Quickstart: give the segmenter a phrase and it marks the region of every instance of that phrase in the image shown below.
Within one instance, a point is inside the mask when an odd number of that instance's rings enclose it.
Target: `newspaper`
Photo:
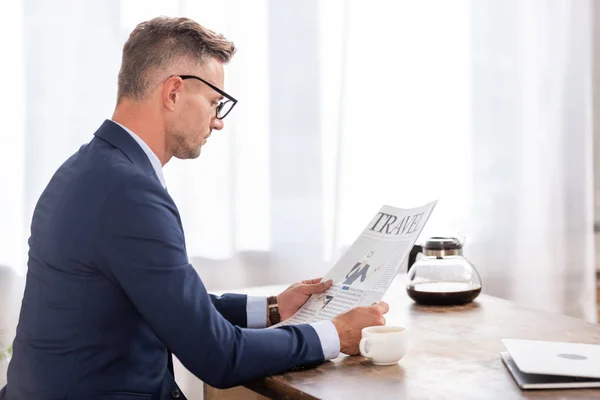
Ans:
[[[368,224],[361,234],[327,274],[323,276],[323,280],[332,279],[333,285],[324,293],[312,295],[302,307],[290,318],[269,328],[275,328],[286,325],[315,322],[321,320],[328,320],[357,306],[369,305],[382,299],[401,266],[406,259],[430,216],[437,202],[433,201],[420,207],[409,209],[403,209],[384,205]]]

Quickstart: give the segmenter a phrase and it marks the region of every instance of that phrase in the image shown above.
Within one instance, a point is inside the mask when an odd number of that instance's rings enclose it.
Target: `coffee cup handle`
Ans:
[[[366,356],[364,357],[369,357],[369,355],[367,351],[366,350],[366,346],[368,339],[369,338],[362,338],[359,343],[359,347],[361,355]]]

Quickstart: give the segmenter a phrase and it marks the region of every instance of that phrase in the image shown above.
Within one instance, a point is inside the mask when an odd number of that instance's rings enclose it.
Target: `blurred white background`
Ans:
[[[213,136],[198,161],[171,161],[165,168],[166,182],[181,211],[190,256],[197,264],[210,259],[225,263],[244,253],[267,254],[289,270],[313,263],[331,264],[359,233],[384,203],[404,208],[437,198],[440,202],[423,235],[458,232],[466,236],[465,252],[481,273],[486,292],[528,305],[595,321],[593,130],[593,1],[541,0],[304,1],[104,0],[4,0],[0,2],[0,71],[3,93],[0,100],[0,263],[23,275],[26,271],[27,238],[34,204],[57,167],[91,137],[96,128],[113,113],[122,44],[137,23],[158,15],[187,16],[235,41],[239,51],[226,70],[226,91],[240,100],[221,131]]]

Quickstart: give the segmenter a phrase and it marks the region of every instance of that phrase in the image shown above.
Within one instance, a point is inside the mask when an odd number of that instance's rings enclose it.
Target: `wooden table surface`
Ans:
[[[406,294],[401,277],[397,277],[383,299],[390,304],[390,312],[386,315],[388,325],[399,325],[407,328],[410,334],[408,354],[395,366],[375,366],[361,356],[348,357],[343,355],[314,369],[287,373],[267,378],[248,387],[261,391],[269,397],[336,399],[476,399],[583,398],[600,397],[600,389],[538,390],[521,391],[500,358],[499,352],[505,351],[500,338],[533,339],[600,344],[600,326],[570,317],[524,308],[514,303],[481,294],[472,304],[456,307],[429,307],[416,305]],[[263,398],[249,392],[247,388],[236,388],[223,391],[206,386],[205,399],[236,397]],[[274,293],[271,286],[265,293]]]

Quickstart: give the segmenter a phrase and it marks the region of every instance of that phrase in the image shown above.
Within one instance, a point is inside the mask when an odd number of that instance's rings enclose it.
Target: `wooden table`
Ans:
[[[314,369],[273,376],[247,386],[224,390],[218,390],[205,385],[205,399],[247,398],[354,399],[503,399],[558,398],[562,399],[600,397],[600,389],[594,390],[581,389],[521,391],[501,360],[499,352],[505,350],[500,338],[535,339],[600,344],[600,326],[573,318],[522,307],[514,303],[482,294],[471,304],[458,307],[429,307],[416,305],[406,294],[402,279],[397,277],[383,299],[390,304],[390,312],[386,315],[388,325],[402,325],[410,330],[410,345],[406,356],[395,366],[375,366],[361,356],[348,357],[343,355]],[[271,286],[264,294],[274,293]]]

